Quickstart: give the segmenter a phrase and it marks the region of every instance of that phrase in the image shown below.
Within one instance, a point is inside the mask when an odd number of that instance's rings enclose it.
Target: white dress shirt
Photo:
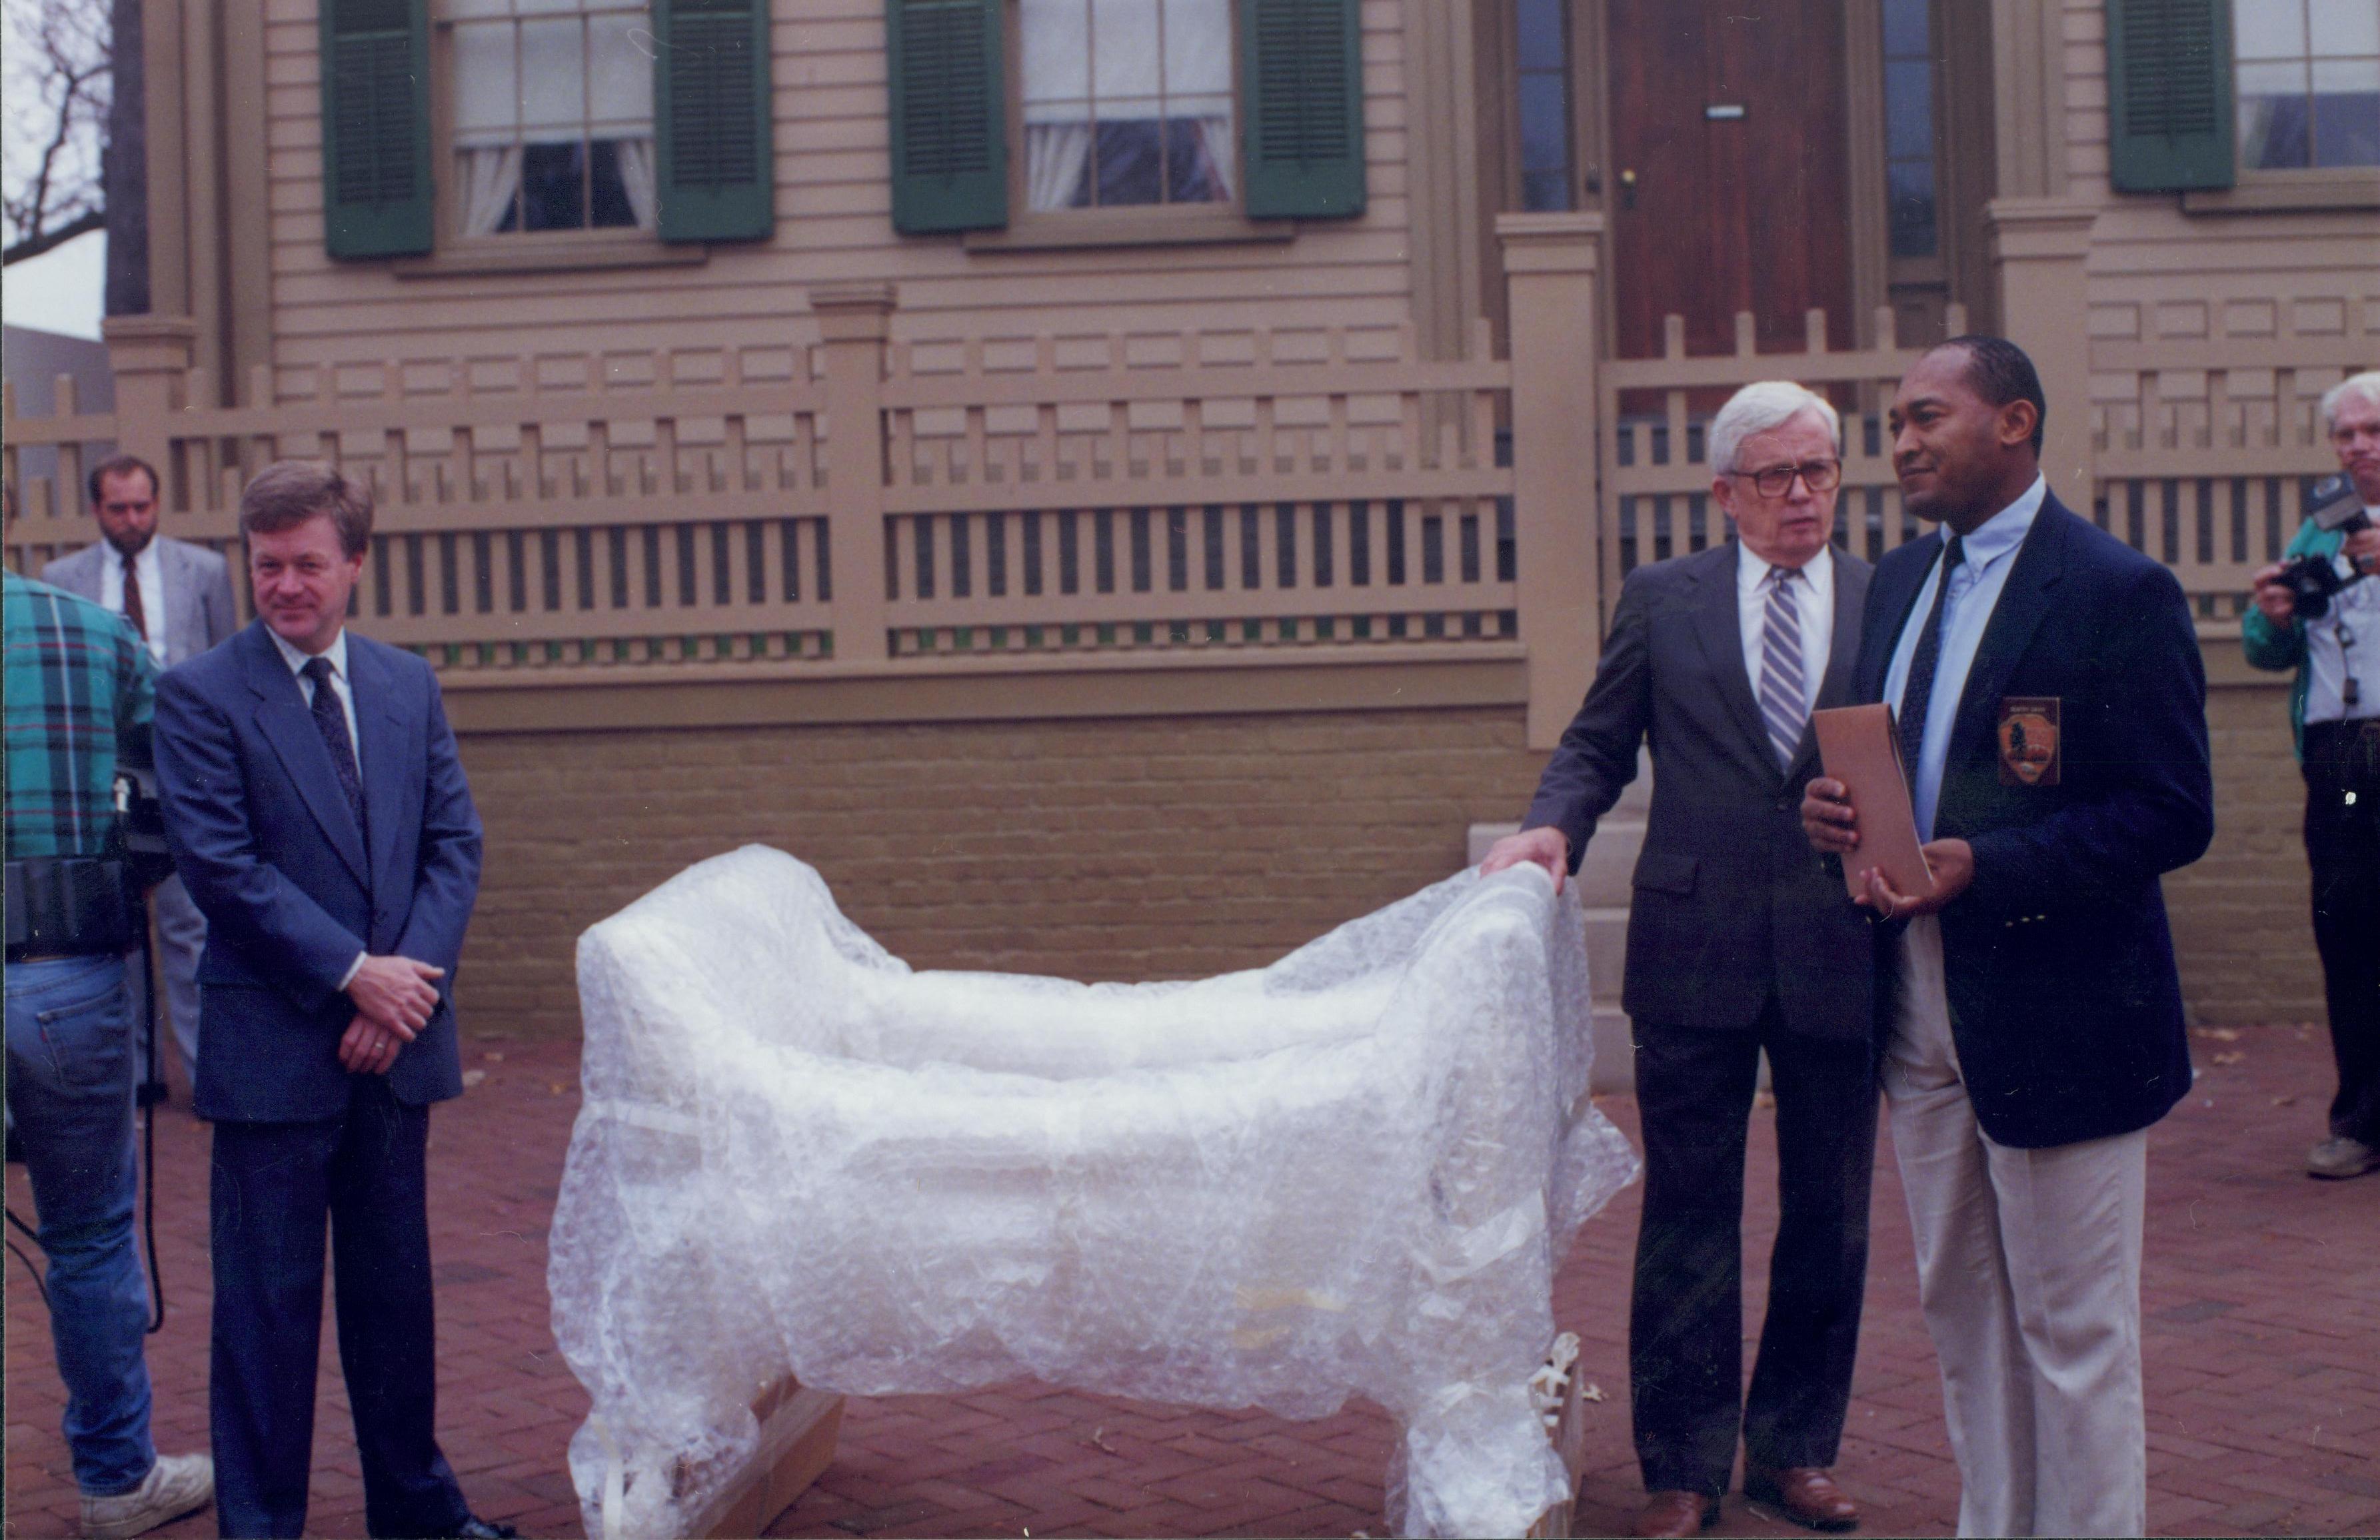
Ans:
[[[360,746],[357,716],[347,668],[347,653],[344,627],[322,654],[332,666],[332,685],[341,706],[346,720],[351,751],[355,754],[358,776],[360,780]],[[303,699],[310,709],[314,701],[315,685],[303,671],[312,657],[268,628],[267,633],[295,676]]]
[[[1788,589],[1798,612],[1803,698],[1803,714],[1806,717],[1822,684],[1830,658],[1834,607],[1831,548],[1827,546],[1800,569],[1803,580],[1791,584]],[[1737,576],[1740,629],[1747,679],[1756,701],[1762,691],[1769,575],[1773,564],[1738,541]]]
[[[355,706],[347,667],[347,653],[344,626],[322,654],[332,664],[331,685],[341,705],[360,780],[360,746]],[[315,683],[302,672],[312,657],[268,628],[267,633],[294,675],[302,697],[310,710],[315,696]],[[350,984],[367,958],[367,953],[359,951],[338,986],[343,991]]]
[[[1949,738],[1975,652],[2011,570],[2015,554],[2046,498],[2046,479],[2037,476],[2027,491],[1962,540],[1962,560],[1944,605],[1936,669],[1912,787],[1915,819],[1920,840],[1931,840]],[[1884,697],[1899,712],[1919,637],[1931,612],[1942,572],[1938,557],[1910,612],[1894,650],[1885,684]]]
[[[2380,580],[2367,578],[2350,584],[2332,596],[2330,609],[2322,620],[2304,623],[2308,687],[2302,719],[2309,723],[2380,717]],[[2349,676],[2357,679],[2359,700],[2350,707],[2344,699],[2344,682]],[[2343,578],[2353,576],[2343,554],[2333,558],[2334,570]],[[2366,514],[2380,524],[2380,507],[2367,507]]]
[[[155,662],[162,667],[166,662],[166,600],[158,540],[152,537],[132,561],[141,599],[146,644]],[[101,600],[104,607],[119,614],[125,612],[124,591],[127,564],[119,549],[111,540],[99,541],[103,551]]]

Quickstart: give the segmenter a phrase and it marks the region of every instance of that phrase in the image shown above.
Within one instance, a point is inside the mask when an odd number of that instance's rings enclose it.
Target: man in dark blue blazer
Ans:
[[[2192,1073],[2160,876],[2200,856],[2214,830],[2203,668],[2189,605],[2170,571],[2069,512],[2048,491],[2037,467],[2045,401],[2030,359],[2004,339],[1969,337],[1933,349],[1904,378],[1890,413],[1905,507],[1945,528],[1886,555],[1875,574],[1864,624],[1857,696],[1893,704],[1935,893],[1918,898],[1867,867],[1865,900],[1884,919],[1878,977],[1886,994],[1883,1076],[1916,1245],[1922,1304],[1943,1367],[1949,1431],[1962,1476],[1961,1534],[2140,1534],[2146,1522],[2139,1292],[2147,1130],[2187,1092]],[[1813,843],[1858,867],[1858,819],[1838,780],[1819,778],[1802,805]]]
[[[265,469],[242,494],[241,515],[259,619],[225,644],[168,673],[160,684],[154,739],[168,836],[178,870],[208,924],[195,1110],[213,1122],[212,1415],[224,1535],[299,1535],[306,1521],[327,1218],[334,1268],[338,1341],[356,1425],[370,1531],[376,1535],[509,1534],[472,1517],[434,1437],[435,1352],[424,1175],[429,1106],[462,1091],[451,984],[477,891],[482,835],[431,672],[420,660],[343,629],[371,527],[370,491],[323,466],[286,461]]]

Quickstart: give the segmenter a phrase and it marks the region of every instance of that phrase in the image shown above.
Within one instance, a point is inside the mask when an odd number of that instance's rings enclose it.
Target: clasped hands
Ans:
[[[404,956],[367,956],[346,986],[346,992],[358,1012],[340,1040],[338,1054],[342,1068],[351,1073],[387,1073],[403,1045],[413,1040],[437,1009],[440,998],[434,982],[443,976],[444,970]]]
[[[1973,879],[1973,850],[1964,839],[1940,839],[1925,843],[1921,850],[1936,879],[1936,891],[1922,898],[1897,891],[1880,867],[1854,868],[1862,878],[1865,891],[1854,900],[1887,920],[1906,920],[1938,912],[1965,891]],[[1839,781],[1820,776],[1808,784],[1800,811],[1805,832],[1815,849],[1842,857],[1848,866],[1860,843],[1856,812],[1849,799],[1848,786]]]

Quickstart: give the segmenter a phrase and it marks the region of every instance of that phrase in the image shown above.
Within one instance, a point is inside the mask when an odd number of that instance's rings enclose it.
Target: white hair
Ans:
[[[2380,370],[2372,370],[2351,375],[2322,395],[2320,406],[2326,431],[2335,430],[2340,407],[2350,397],[2357,397],[2380,406]]]
[[[1744,386],[1734,394],[1711,421],[1706,430],[1706,460],[1716,473],[1726,474],[1736,472],[1738,454],[1744,440],[1781,426],[1808,412],[1818,416],[1839,452],[1842,443],[1840,414],[1826,398],[1791,381],[1763,381]]]

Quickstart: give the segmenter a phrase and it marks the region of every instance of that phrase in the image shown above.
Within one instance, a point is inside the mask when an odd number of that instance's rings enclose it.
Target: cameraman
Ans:
[[[143,921],[137,893],[128,890],[112,792],[119,754],[145,731],[152,711],[154,672],[146,649],[129,627],[101,605],[7,572],[0,597],[0,633],[5,633],[5,788],[0,788],[6,843],[6,1101],[24,1152],[48,1266],[45,1287],[56,1362],[68,1396],[63,1427],[80,1496],[80,1533],[96,1540],[122,1540],[202,1507],[212,1497],[212,1463],[205,1454],[158,1457],[151,1438],[151,1384],[143,1352],[149,1302],[133,1236],[136,1177],[132,1122],[136,1059],[123,959]]]
[[[2329,564],[2336,586],[2322,614],[2301,613],[2300,589],[2284,580],[2285,562],[2256,573],[2252,609],[2243,619],[2243,642],[2249,662],[2263,669],[2297,671],[2290,710],[2308,792],[2304,835],[2312,874],[2313,928],[2325,972],[2326,1001],[2340,1085],[2329,1110],[2329,1137],[2312,1147],[2307,1166],[2312,1176],[2340,1181],[2380,1170],[2380,584],[2366,580],[2380,568],[2380,370],[2352,375],[2321,400],[2326,430],[2362,516],[2326,529],[2311,516],[2287,548],[2288,561],[2313,556]]]

